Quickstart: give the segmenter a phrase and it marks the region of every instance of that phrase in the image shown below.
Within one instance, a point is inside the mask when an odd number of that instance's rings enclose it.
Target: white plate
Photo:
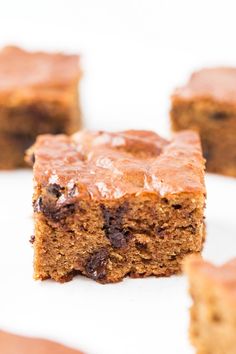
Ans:
[[[153,129],[168,136],[168,118],[169,96],[175,86],[183,84],[192,71],[203,66],[220,65],[236,65],[236,52],[234,46],[236,26],[235,17],[235,1],[214,2],[214,17],[211,1],[174,1],[142,0],[138,1],[78,0],[66,0],[16,1],[1,1],[0,22],[1,44],[15,43],[33,49],[78,51],[82,54],[84,77],[81,87],[84,116],[87,128],[121,130],[131,128]],[[193,354],[187,336],[189,299],[187,295],[187,286],[185,277],[137,279],[128,279],[118,284],[103,286],[85,278],[77,277],[72,282],[61,285],[50,281],[36,282],[32,280],[32,249],[28,241],[33,232],[31,202],[32,187],[30,171],[0,173],[0,327],[21,333],[48,337],[80,348],[90,354]],[[204,257],[216,262],[222,262],[236,255],[236,179],[208,175],[207,180],[208,194],[207,223],[208,233],[204,251]]]
[[[188,341],[187,331],[188,325],[188,309],[190,301],[187,294],[187,285],[185,277],[134,279],[127,279],[120,283],[111,285],[100,285],[91,280],[79,276],[69,283],[63,284],[58,284],[52,281],[36,282],[32,279],[32,249],[28,240],[33,231],[31,203],[32,183],[32,176],[30,171],[0,172],[0,194],[1,198],[0,209],[1,224],[0,241],[0,327],[24,334],[40,336],[51,338],[81,349],[90,354],[152,354],[156,353],[167,354],[177,353],[186,354],[193,353]],[[208,175],[207,180],[208,197],[207,204],[207,239],[204,250],[204,256],[214,262],[220,263],[236,255],[236,217],[235,212],[236,190],[236,180],[220,176]]]

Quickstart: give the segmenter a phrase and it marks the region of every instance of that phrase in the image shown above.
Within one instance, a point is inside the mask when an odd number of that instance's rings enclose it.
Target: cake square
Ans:
[[[198,133],[188,131],[177,134],[169,142],[153,132],[132,130],[114,133],[82,131],[71,136],[60,135],[56,136],[46,135],[38,137],[36,143],[28,152],[28,160],[34,155],[34,178],[35,186],[33,199],[35,227],[34,253],[34,279],[54,278],[57,282],[71,279],[75,273],[82,274],[102,283],[121,281],[125,276],[138,277],[151,276],[167,276],[180,272],[182,260],[186,254],[199,253],[202,248],[204,237],[204,207],[205,203],[204,164]]]
[[[193,300],[193,304],[191,310],[191,314],[190,337],[193,344],[196,348],[198,354],[236,354],[236,259],[233,260],[221,266],[215,266],[203,260],[199,257],[190,257],[186,258],[185,269],[189,278],[190,286],[190,290]]]
[[[81,72],[78,55],[68,55],[60,53],[28,52],[16,47],[5,47],[0,52],[0,145],[1,149],[0,162],[0,169],[9,169],[24,166],[24,151],[33,144],[37,135],[45,133],[57,134],[62,133],[70,134],[78,130],[81,125],[81,118],[78,95],[78,83],[81,76]]]
[[[217,68],[206,68],[194,73],[186,85],[177,89],[172,96],[172,107],[170,113],[173,131],[178,131],[184,129],[193,129],[199,132],[201,138],[203,149],[203,153],[207,161],[206,165],[207,171],[232,176],[236,176],[236,68],[223,67]]]

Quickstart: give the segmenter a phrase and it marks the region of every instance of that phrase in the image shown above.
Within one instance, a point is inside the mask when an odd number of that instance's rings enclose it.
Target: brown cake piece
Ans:
[[[236,259],[221,266],[217,267],[195,256],[196,257],[189,257],[186,261],[185,267],[190,283],[190,290],[193,300],[193,305],[191,309],[191,318],[190,335],[192,343],[196,348],[198,354],[236,354]]]
[[[236,176],[236,68],[211,68],[201,70],[193,74],[186,85],[176,90],[172,97],[171,121],[173,130],[178,131],[184,129],[194,129],[200,133],[203,149],[203,153],[207,161],[207,171],[232,176]]]
[[[28,52],[16,47],[5,47],[0,52],[0,148],[1,152],[0,157],[0,169],[8,169],[24,166],[24,150],[33,144],[37,135],[44,133],[50,133],[54,134],[63,133],[71,134],[79,129],[81,124],[81,116],[78,101],[78,84],[81,74],[78,55],[67,55],[59,53],[52,54],[41,52]]]
[[[168,276],[180,271],[183,257],[187,254],[201,252],[204,235],[203,215],[205,199],[204,174],[204,163],[198,135],[193,132],[180,132],[170,141],[163,139],[153,132],[141,131],[127,131],[116,133],[82,131],[70,137],[63,135],[54,136],[46,135],[38,137],[36,143],[29,152],[29,157],[34,155],[34,179],[35,187],[33,201],[35,222],[34,261],[35,279],[54,278],[57,282],[71,279],[76,272],[103,283],[121,281],[125,276],[140,277],[153,275],[160,276]]]
[[[25,337],[6,332],[0,331],[0,353],[3,354],[82,354],[80,351],[70,348],[64,346],[60,344],[50,341],[42,339],[29,337]]]

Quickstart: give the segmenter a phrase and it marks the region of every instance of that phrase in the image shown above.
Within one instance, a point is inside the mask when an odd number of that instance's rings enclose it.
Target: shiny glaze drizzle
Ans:
[[[234,105],[236,104],[236,68],[228,67],[217,67],[215,68],[206,68],[193,73],[186,85],[181,87],[177,88],[172,97],[172,101],[182,100],[205,99],[207,100],[212,99],[224,103],[222,102],[228,103]]]
[[[47,94],[50,94],[51,90],[57,88],[76,82],[81,73],[79,65],[79,55],[67,55],[60,53],[30,52],[25,51],[17,47],[11,46],[3,48],[0,52],[0,89],[1,93],[21,90],[18,95],[30,95],[33,89],[47,88],[48,90]]]
[[[196,275],[200,275],[205,278],[209,281],[222,288],[226,291],[226,293],[234,302],[236,305],[236,258],[235,258],[228,262],[220,266],[216,266],[208,262],[204,261],[199,257],[194,257],[188,261],[188,272]]]
[[[153,193],[162,196],[183,192],[193,192],[205,193],[204,180],[204,163],[199,138],[196,133],[188,131],[177,133],[170,142],[152,132],[144,131],[127,131],[116,133],[82,131],[71,136],[60,135],[56,136],[46,135],[40,136],[31,150],[35,156],[34,173],[35,183],[40,186],[56,183],[69,191],[73,188],[74,196],[98,199],[115,199],[120,198],[128,194]]]

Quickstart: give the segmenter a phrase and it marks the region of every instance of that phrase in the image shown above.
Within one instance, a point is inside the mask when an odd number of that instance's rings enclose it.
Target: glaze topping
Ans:
[[[3,48],[0,52],[0,92],[8,92],[14,90],[38,89],[47,87],[49,89],[63,87],[76,81],[80,75],[79,60],[78,55],[67,55],[60,53],[30,52],[25,51],[17,47],[10,46]]]
[[[171,141],[167,141],[153,132],[133,130],[115,133],[82,131],[75,134],[70,137],[63,135],[54,136],[50,135],[39,136],[35,144],[29,151],[29,155],[34,154],[35,158],[34,169],[35,184],[44,187],[55,184],[64,189],[64,194],[59,197],[58,201],[64,202],[65,194],[77,197],[100,199],[118,199],[128,194],[157,193],[161,196],[182,192],[205,193],[204,178],[204,162],[198,135],[194,132],[186,131],[175,134]]]
[[[236,68],[228,67],[217,67],[215,68],[206,68],[196,72],[192,74],[187,84],[183,87],[177,88],[172,97],[174,100],[179,98],[189,100],[196,98],[205,99],[209,99],[236,104]]]
[[[192,273],[196,274],[200,274],[206,278],[210,281],[212,281],[219,286],[225,289],[230,296],[232,295],[234,300],[236,300],[236,258],[235,258],[228,262],[220,266],[216,266],[208,262],[204,261],[199,257],[189,258],[187,265],[187,269],[189,269]]]

